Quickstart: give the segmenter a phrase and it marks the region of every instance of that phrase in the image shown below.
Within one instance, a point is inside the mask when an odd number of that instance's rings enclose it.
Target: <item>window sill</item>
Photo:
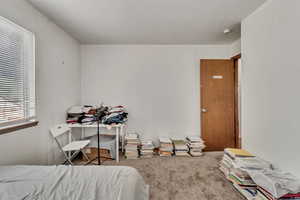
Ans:
[[[31,121],[33,122],[28,122],[17,125],[12,126],[8,127],[1,128],[0,131],[0,135],[5,134],[16,131],[23,129],[29,128],[32,127],[37,126],[39,122],[37,121]]]

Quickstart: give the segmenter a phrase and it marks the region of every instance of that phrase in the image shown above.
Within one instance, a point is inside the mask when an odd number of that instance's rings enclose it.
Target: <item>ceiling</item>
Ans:
[[[258,7],[266,1],[264,0],[28,0],[31,4],[71,35],[83,44],[226,44],[231,43],[240,37],[240,22]],[[227,28],[234,30],[229,34],[225,35],[223,32]]]

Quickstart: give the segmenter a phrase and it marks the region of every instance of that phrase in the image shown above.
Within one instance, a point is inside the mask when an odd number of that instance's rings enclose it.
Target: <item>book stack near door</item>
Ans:
[[[154,148],[153,141],[151,140],[142,139],[141,141],[140,156],[142,158],[152,158],[154,154]]]
[[[204,142],[200,137],[196,136],[188,136],[187,138],[189,150],[190,155],[194,157],[202,156],[202,151],[205,147]]]
[[[188,154],[189,148],[188,148],[186,140],[183,138],[172,138],[172,140],[174,147],[174,155],[184,157],[189,157],[190,155]]]
[[[168,138],[159,138],[160,145],[159,154],[159,155],[163,157],[167,157],[172,156],[173,152],[173,148],[172,141]]]
[[[256,197],[257,193],[257,186],[251,178],[249,174],[237,164],[239,158],[254,158],[254,156],[248,152],[244,150],[240,149],[234,149],[228,148],[224,150],[224,155],[222,161],[221,159],[220,167],[219,169],[223,172],[225,176],[242,195],[247,199],[252,200]]]
[[[125,137],[125,158],[128,159],[137,159],[139,156],[139,151],[138,151],[140,144],[139,135],[136,133],[130,133],[132,134],[127,134]]]

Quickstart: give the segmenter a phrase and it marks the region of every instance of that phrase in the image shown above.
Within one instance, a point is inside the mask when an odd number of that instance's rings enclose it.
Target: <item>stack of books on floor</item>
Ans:
[[[141,139],[140,155],[141,158],[152,158],[154,154],[154,147],[153,142],[154,141],[150,140],[143,139],[142,141]]]
[[[125,136],[125,158],[128,159],[137,159],[139,156],[139,151],[138,151],[140,144],[139,135],[136,133],[130,133]]]
[[[189,148],[188,148],[186,140],[183,138],[172,138],[172,142],[174,146],[174,155],[177,156],[189,157],[190,155],[188,154]]]
[[[196,136],[189,136],[186,138],[188,142],[189,152],[191,156],[195,157],[202,156],[202,151],[205,147],[203,140],[200,137]]]
[[[159,155],[163,157],[168,156],[166,157],[171,156],[173,155],[173,148],[172,141],[168,138],[159,138],[159,139],[160,144]]]
[[[239,162],[241,158],[254,158],[255,156],[244,150],[240,149],[237,149],[227,148],[224,150],[224,154],[220,164],[220,169],[225,175],[227,177],[231,174],[229,173],[235,169],[235,171],[239,170],[242,174],[243,169],[242,171],[237,165],[237,162]],[[244,172],[243,174],[245,174]]]
[[[274,169],[270,163],[256,157],[248,152],[241,149],[231,149],[229,148],[224,150],[224,155],[222,160],[220,164],[220,169],[224,174],[229,181],[233,183],[233,185],[246,199],[251,200],[273,200],[300,199],[300,180],[294,176],[289,173],[285,173],[278,169]]]
[[[220,164],[220,169],[228,180],[233,183],[233,185],[242,195],[246,197],[246,199],[252,200],[256,197],[257,193],[256,185],[247,172],[243,169],[237,166],[236,161],[240,158],[253,158],[254,156],[248,152],[244,150],[240,149],[233,149],[229,148],[224,150],[224,155],[222,160]]]

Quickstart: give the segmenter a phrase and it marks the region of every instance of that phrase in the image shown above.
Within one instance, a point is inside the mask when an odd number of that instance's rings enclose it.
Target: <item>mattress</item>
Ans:
[[[0,166],[0,199],[3,200],[149,200],[149,189],[140,174],[133,168],[121,166]]]

